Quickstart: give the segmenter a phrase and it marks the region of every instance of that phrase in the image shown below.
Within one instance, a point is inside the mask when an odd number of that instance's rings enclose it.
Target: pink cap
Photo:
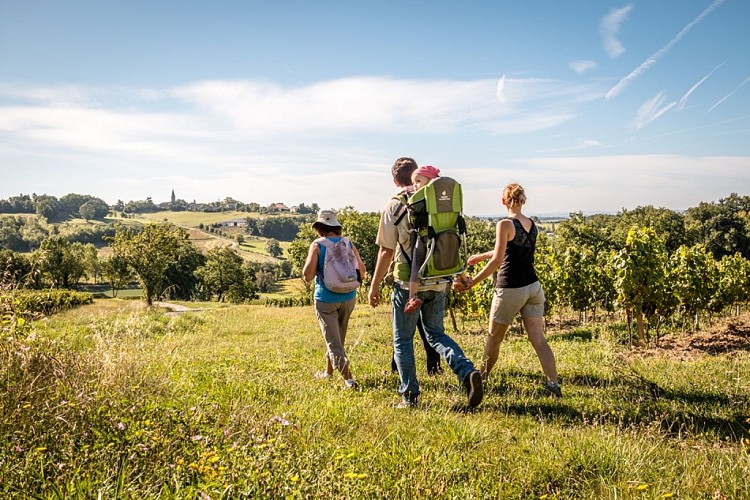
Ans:
[[[429,179],[433,179],[439,176],[440,170],[430,165],[426,165],[418,168],[415,171],[416,174],[421,175]]]

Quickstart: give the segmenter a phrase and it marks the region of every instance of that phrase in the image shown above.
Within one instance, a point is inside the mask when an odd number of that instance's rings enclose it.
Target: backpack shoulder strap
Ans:
[[[408,199],[405,192],[402,192],[396,195],[391,198],[399,201],[400,205],[397,212],[400,212],[394,223],[397,227],[407,214],[408,212],[407,208],[408,204]]]

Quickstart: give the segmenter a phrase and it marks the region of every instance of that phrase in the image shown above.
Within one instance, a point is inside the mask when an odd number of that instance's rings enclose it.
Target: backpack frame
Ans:
[[[404,201],[405,195],[397,197],[407,208],[395,221],[397,226],[408,213],[409,231],[416,233],[416,238],[421,238],[426,248],[426,257],[418,272],[421,286],[452,282],[455,277],[466,270],[466,225],[463,215],[462,191],[460,183],[449,177],[437,177]],[[401,247],[408,263],[397,263],[394,273],[397,278],[408,281],[411,264],[411,256]]]

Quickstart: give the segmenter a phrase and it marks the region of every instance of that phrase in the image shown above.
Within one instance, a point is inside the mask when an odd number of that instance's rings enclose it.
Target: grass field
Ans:
[[[263,215],[253,212],[241,212],[237,211],[217,212],[170,211],[159,211],[161,212],[138,214],[137,220],[141,220],[155,222],[169,222],[176,225],[191,227],[198,227],[201,223],[205,226],[230,220],[237,219],[268,217],[268,215]],[[296,216],[293,214],[284,214],[281,216],[288,217]]]
[[[564,397],[558,400],[544,393],[539,365],[528,342],[515,334],[506,343],[482,405],[472,412],[466,409],[465,396],[453,374],[426,376],[423,350],[415,350],[423,394],[418,409],[397,410],[397,376],[390,373],[390,314],[388,308],[359,305],[351,319],[347,347],[361,391],[345,391],[341,379],[322,381],[312,375],[324,366],[324,347],[312,307],[283,309],[246,306],[189,305],[200,311],[177,313],[146,309],[140,301],[109,299],[35,323],[24,341],[2,341],[0,422],[0,496],[44,498],[686,498],[747,498],[750,490],[750,357],[746,349],[727,354],[678,357],[650,351],[630,351],[616,340],[616,329],[569,329],[549,335],[561,372]],[[466,323],[464,334],[452,332],[471,359],[480,359],[483,341],[480,324]]]

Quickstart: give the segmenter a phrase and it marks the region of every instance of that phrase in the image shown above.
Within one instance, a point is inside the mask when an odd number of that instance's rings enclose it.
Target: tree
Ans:
[[[379,249],[376,240],[380,217],[378,213],[374,213],[358,212],[352,209],[349,208],[339,211],[338,218],[344,228],[343,235],[350,239],[356,247],[364,263],[369,275],[373,272]],[[308,240],[302,262],[304,266],[304,260],[308,248],[312,240]],[[365,277],[365,284],[369,284],[369,278]]]
[[[280,257],[283,253],[278,240],[272,238],[267,241],[266,246],[266,252],[273,257]]]
[[[302,225],[297,236],[291,243],[287,250],[287,259],[291,266],[291,273],[293,276],[302,277],[302,271],[309,249],[310,245],[318,236],[316,232],[312,229],[310,225]],[[310,292],[310,283],[302,279],[306,291]],[[372,273],[372,268],[368,268]],[[365,262],[366,268],[367,263]]]
[[[78,212],[81,216],[83,218],[87,221],[91,220],[91,219],[95,218],[96,214],[96,208],[93,202],[88,201],[79,207]]]
[[[750,258],[750,235],[747,230],[749,226],[745,219],[747,215],[742,209],[742,198],[731,198],[724,203],[701,203],[696,207],[688,209],[685,218],[685,222],[689,240],[693,244],[703,244],[712,254],[717,261],[725,255],[731,255],[738,252],[745,258]]]
[[[194,298],[199,287],[200,279],[196,273],[199,268],[205,264],[206,258],[188,239],[181,240],[175,255],[174,261],[169,265],[164,275],[165,293],[169,298],[174,299],[190,300]]]
[[[70,288],[78,282],[85,272],[85,255],[84,246],[79,243],[71,243],[61,236],[51,236],[43,242],[38,252],[41,273],[43,277],[49,280],[53,288]]]
[[[244,265],[242,257],[238,255],[236,251],[228,247],[212,248],[207,254],[205,264],[197,271],[203,290],[211,297],[216,297],[218,301],[224,302],[225,298],[231,302],[236,303],[257,297],[257,288],[255,284],[255,271]]]
[[[100,266],[102,278],[109,283],[114,297],[116,297],[118,290],[122,289],[132,280],[132,274],[126,260],[117,254],[112,255],[101,260]]]
[[[11,288],[24,287],[28,282],[32,269],[30,260],[23,254],[6,249],[0,249],[0,286]]]
[[[169,266],[177,260],[177,255],[182,241],[186,239],[186,234],[184,230],[170,224],[152,224],[145,226],[141,232],[121,225],[117,226],[112,245],[114,252],[125,260],[136,275],[145,295],[145,300],[150,307],[153,303],[154,299],[160,297],[166,285],[164,276]]]
[[[34,197],[34,202],[35,212],[39,215],[43,217],[48,221],[59,217],[61,210],[61,205],[56,197],[47,195],[39,195]]]

